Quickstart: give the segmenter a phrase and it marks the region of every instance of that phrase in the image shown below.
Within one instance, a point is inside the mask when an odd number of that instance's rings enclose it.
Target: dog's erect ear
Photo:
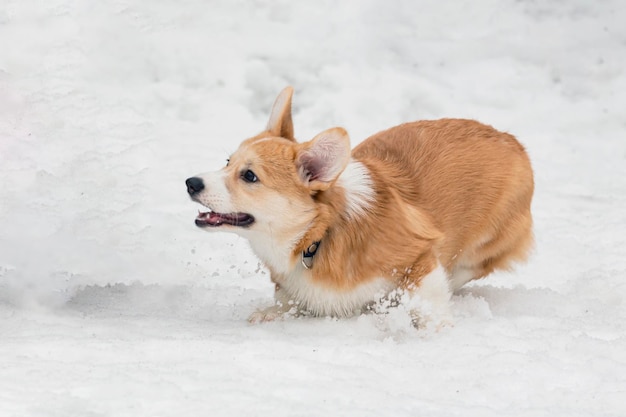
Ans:
[[[272,135],[282,137],[290,140],[294,140],[294,135],[291,111],[291,103],[293,92],[293,88],[289,86],[282,90],[276,99],[272,109],[270,118],[267,127],[267,129]]]
[[[328,189],[343,171],[350,160],[351,154],[349,137],[346,131],[342,128],[332,128],[319,134],[310,141],[303,144],[298,152],[296,161],[299,174],[303,180],[311,190],[319,191]]]

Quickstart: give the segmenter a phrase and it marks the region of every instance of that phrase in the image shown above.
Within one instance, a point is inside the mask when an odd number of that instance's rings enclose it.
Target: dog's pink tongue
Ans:
[[[224,218],[221,214],[213,212],[199,212],[197,219],[197,221],[201,222],[203,224],[212,225],[214,226],[222,224],[224,222]]]
[[[224,223],[225,217],[223,214],[212,212],[210,212],[208,216],[207,222],[212,225],[216,225],[216,226],[221,224]]]
[[[226,224],[234,226],[246,226],[254,222],[254,218],[252,216],[245,213],[228,213],[204,212],[200,212],[196,220],[196,224],[199,226],[219,226],[223,224]]]

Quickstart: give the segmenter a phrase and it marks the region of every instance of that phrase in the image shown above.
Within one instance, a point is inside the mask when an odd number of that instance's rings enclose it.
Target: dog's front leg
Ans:
[[[275,284],[275,290],[274,297],[275,301],[274,305],[266,308],[257,310],[249,316],[248,321],[252,323],[268,322],[284,318],[285,315],[291,315],[295,316],[299,313],[298,306],[294,302],[289,295],[279,284]]]
[[[438,263],[435,268],[424,276],[417,279],[417,284],[410,281],[405,282],[409,297],[408,305],[413,325],[417,328],[424,328],[432,326],[437,329],[447,326],[451,326],[453,322],[450,310],[450,302],[451,294],[445,270]]]

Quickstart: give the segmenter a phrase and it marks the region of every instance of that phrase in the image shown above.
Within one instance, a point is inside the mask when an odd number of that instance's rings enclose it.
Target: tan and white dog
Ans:
[[[407,293],[412,301],[411,316],[415,323],[447,322],[451,293],[471,280],[483,277],[497,269],[508,269],[514,261],[524,261],[532,244],[532,221],[530,209],[534,186],[532,169],[524,148],[513,136],[472,120],[448,119],[407,123],[373,135],[351,151],[348,134],[341,128],[333,128],[322,132],[308,142],[298,143],[294,138],[291,110],[292,87],[288,87],[280,93],[273,106],[267,129],[243,142],[223,169],[189,178],[186,183],[190,197],[210,210],[199,214],[194,223],[201,228],[234,232],[248,239],[253,250],[270,271],[275,288],[275,304],[250,316],[252,322],[273,320],[287,314],[307,313],[343,317],[358,313],[393,294]]]

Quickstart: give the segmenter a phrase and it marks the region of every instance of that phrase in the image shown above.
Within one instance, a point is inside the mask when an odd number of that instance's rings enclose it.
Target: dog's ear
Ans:
[[[274,136],[282,137],[290,140],[294,140],[294,135],[291,111],[291,103],[293,92],[293,88],[289,86],[281,91],[274,103],[266,130],[270,132]]]
[[[350,160],[351,154],[349,137],[346,131],[342,128],[332,128],[319,134],[310,141],[302,144],[298,152],[296,162],[299,174],[303,180],[311,190],[319,191],[328,189],[343,171]]]

